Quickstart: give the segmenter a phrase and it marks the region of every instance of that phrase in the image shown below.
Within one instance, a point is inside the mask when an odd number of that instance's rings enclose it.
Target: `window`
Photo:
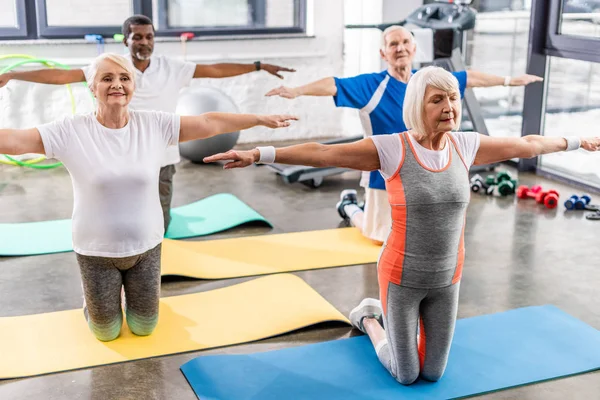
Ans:
[[[177,35],[184,31],[200,34],[285,33],[303,33],[305,29],[305,16],[306,0],[158,0],[158,35]]]
[[[91,2],[86,0],[0,0],[0,40],[30,38],[82,38],[90,33],[109,38],[120,32],[123,21],[133,14],[144,14],[154,21],[158,36],[178,36],[184,32],[192,32],[200,35],[302,33],[306,31],[306,0],[104,0]]]
[[[588,37],[600,37],[600,0],[563,0],[560,19],[559,34]]]
[[[529,29],[531,12],[528,3],[521,1],[504,0],[500,1],[480,0],[472,4],[478,11],[476,25],[473,31],[469,36],[469,44],[466,59],[468,68],[501,76],[518,76],[526,73]],[[521,132],[524,97],[524,88],[520,87],[501,87],[475,88],[473,90],[479,102],[490,135],[504,137],[519,137]]]
[[[525,100],[527,106],[524,110],[523,127],[523,134],[533,134],[541,132],[544,136],[590,135],[594,128],[600,115],[600,94],[597,89],[600,79],[600,55],[597,50],[600,46],[600,38],[589,33],[595,32],[587,12],[582,13],[572,7],[592,4],[595,0],[578,1],[574,0],[532,0],[532,19],[528,59],[529,59],[528,71],[545,77],[545,86],[531,85],[526,89]],[[590,187],[600,188],[599,164],[597,158],[581,150],[545,155],[532,159],[522,159],[519,163],[520,170],[530,170],[537,169],[548,175],[552,175]],[[566,14],[572,14],[569,19]],[[575,14],[580,14],[576,19]]]
[[[600,116],[600,92],[596,89],[600,84],[600,64],[584,61],[553,57],[549,57],[549,64],[548,85],[546,101],[544,136],[561,137],[566,135],[591,136]],[[539,167],[543,170],[554,173],[593,186],[600,186],[600,158],[592,153],[581,151],[563,152],[541,156]]]
[[[25,8],[25,0],[0,0],[0,39],[15,39],[27,37],[27,28]]]
[[[79,0],[36,0],[37,14],[39,29],[39,36],[48,38],[77,37],[83,38],[85,34],[98,34],[109,37],[121,32],[121,25],[125,19],[135,13],[141,13],[142,0],[105,0],[96,2],[90,7],[90,3]]]
[[[46,6],[47,25],[53,27],[67,27],[72,26],[83,27],[88,26],[92,27],[99,26],[120,26],[123,20],[133,13],[133,5],[131,0],[105,0],[94,3],[92,13],[89,3],[81,0],[45,0]]]
[[[600,12],[600,0],[548,0],[548,24],[546,44],[548,55],[575,58],[590,61],[596,60],[600,46]]]
[[[199,26],[211,26],[215,27],[232,26],[248,26],[251,22],[250,6],[247,0],[168,0],[167,4],[168,16],[168,26],[174,28],[181,28]]]
[[[268,27],[293,27],[295,23],[295,5],[293,0],[267,0],[266,14],[265,19],[265,25]]]
[[[2,10],[2,13],[0,13],[0,28],[18,28],[17,12],[16,7],[16,2],[13,0],[0,0],[0,10]]]

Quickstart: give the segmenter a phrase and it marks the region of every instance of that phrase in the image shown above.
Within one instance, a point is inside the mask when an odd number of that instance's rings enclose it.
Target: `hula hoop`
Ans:
[[[7,55],[1,55],[0,60],[9,59],[20,58],[25,60],[14,63],[0,70],[0,74],[8,72],[22,65],[34,63],[39,63],[47,66],[51,68],[59,67],[63,69],[70,69],[69,66],[50,60],[40,58],[36,58],[32,56],[23,54],[11,54]],[[7,160],[0,159],[0,163],[8,165],[18,166],[39,169],[49,169],[58,167],[62,165],[62,163],[57,163],[41,165],[35,165],[40,162],[46,160],[45,155],[31,160],[23,161],[16,160],[8,155],[4,154],[4,156]],[[66,85],[71,103],[71,110],[74,115],[76,112],[76,104],[72,89],[70,84],[66,84]]]

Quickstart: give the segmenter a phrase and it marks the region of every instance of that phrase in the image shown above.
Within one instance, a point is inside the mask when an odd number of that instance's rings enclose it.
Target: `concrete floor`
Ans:
[[[496,198],[474,195],[468,213],[466,236],[467,253],[460,300],[459,319],[532,305],[553,304],[600,330],[600,278],[598,238],[600,223],[586,220],[582,214],[565,213],[563,208],[551,211],[539,207],[533,201],[517,202],[512,198]],[[163,357],[19,380],[0,381],[0,399],[196,399],[179,368],[182,364],[198,355],[255,352],[352,336],[357,332],[338,324],[326,324],[251,344]],[[270,220],[274,226],[272,230],[262,227],[245,227],[197,240],[331,228],[339,226],[340,220],[334,208],[340,190],[350,187],[357,188],[358,174],[354,172],[327,179],[319,189],[311,189],[301,184],[285,185],[267,167],[252,167],[244,170],[224,171],[218,166],[195,165],[183,161],[175,178],[174,207],[217,193],[232,192]],[[80,308],[82,296],[78,269],[73,252],[30,257],[0,258],[0,316],[14,316]],[[0,170],[0,222],[17,222],[69,218],[72,206],[72,193],[70,180],[65,170],[36,171],[3,166]],[[345,315],[362,299],[378,293],[375,265],[366,265],[297,273]],[[600,392],[600,371],[481,396],[486,399],[597,399]],[[252,278],[219,281],[169,280],[162,284],[163,297],[210,290],[235,284]],[[558,189],[564,197],[581,191],[526,174],[520,178],[524,184],[538,183]]]

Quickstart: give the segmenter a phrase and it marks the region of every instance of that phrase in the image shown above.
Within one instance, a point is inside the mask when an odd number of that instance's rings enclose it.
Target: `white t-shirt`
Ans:
[[[128,124],[120,129],[109,129],[100,124],[94,114],[76,115],[38,127],[47,157],[60,159],[71,174],[74,196],[72,227],[74,251],[84,255],[110,257],[125,257],[140,254],[156,246],[163,240],[164,226],[158,190],[158,181],[162,157],[167,146],[178,144],[180,127],[180,117],[171,113],[144,111],[131,111]]]
[[[402,152],[403,143],[397,134],[389,134],[385,135],[375,135],[370,137],[373,141],[377,149],[380,161],[380,171],[385,179],[389,179],[397,171],[402,159],[403,150]],[[443,149],[438,151],[428,149],[423,147],[413,138],[411,134],[405,134],[409,139],[422,164],[431,169],[439,170],[444,168],[449,163],[450,147],[451,143],[447,140]],[[472,167],[480,145],[480,138],[478,133],[472,132],[451,132],[459,151],[468,167]]]
[[[193,78],[196,66],[195,63],[183,61],[159,55],[157,56],[152,56],[148,67],[144,73],[135,68],[135,91],[129,106],[133,110],[165,111],[169,113],[175,113],[179,94],[182,88],[189,86]],[[180,159],[178,146],[172,146],[167,149],[162,162],[163,166],[179,163]],[[88,82],[90,70],[88,66],[82,69]],[[125,56],[131,61],[131,55]]]

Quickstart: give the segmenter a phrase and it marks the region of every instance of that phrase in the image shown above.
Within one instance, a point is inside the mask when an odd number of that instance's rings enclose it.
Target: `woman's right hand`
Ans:
[[[290,121],[297,121],[298,117],[290,115],[259,115],[260,120],[259,124],[266,127],[273,129],[287,127],[291,125]]]
[[[224,169],[241,168],[246,167],[258,161],[260,157],[260,153],[258,149],[252,149],[254,150],[242,151],[231,150],[224,153],[221,153],[206,157],[202,160],[206,163],[209,163],[219,161],[229,161],[224,165]]]

